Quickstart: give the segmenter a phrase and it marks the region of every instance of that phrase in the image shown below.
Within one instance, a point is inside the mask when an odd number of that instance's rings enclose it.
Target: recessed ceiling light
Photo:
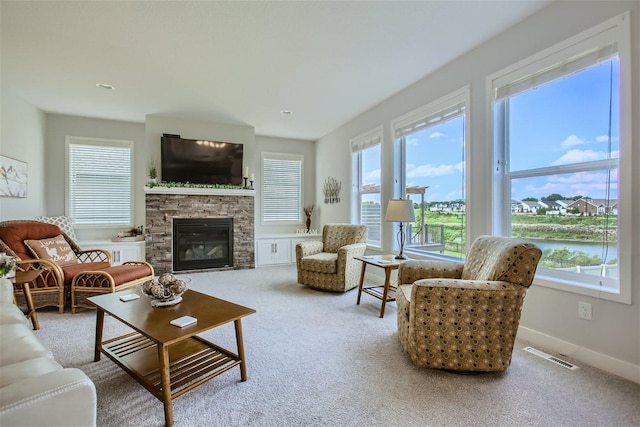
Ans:
[[[109,90],[115,90],[115,87],[109,84],[99,83],[95,85],[97,86],[97,87]]]
[[[285,109],[284,109],[279,112],[282,114],[287,115],[292,114],[292,111]]]

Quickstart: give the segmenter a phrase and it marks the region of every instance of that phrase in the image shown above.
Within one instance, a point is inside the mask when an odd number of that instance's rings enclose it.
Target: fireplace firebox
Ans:
[[[179,271],[233,267],[233,218],[173,218],[173,271]]]

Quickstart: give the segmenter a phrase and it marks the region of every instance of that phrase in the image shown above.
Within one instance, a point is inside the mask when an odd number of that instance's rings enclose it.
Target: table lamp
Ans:
[[[399,244],[400,250],[395,259],[407,259],[406,255],[403,254],[404,245],[406,237],[403,228],[403,222],[415,222],[415,213],[413,208],[413,204],[411,200],[397,199],[391,199],[388,203],[385,217],[385,221],[392,222],[399,222],[400,226],[399,231],[397,236]]]

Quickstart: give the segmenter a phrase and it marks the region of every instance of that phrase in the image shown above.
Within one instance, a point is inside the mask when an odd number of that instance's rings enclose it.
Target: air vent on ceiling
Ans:
[[[524,350],[528,352],[550,361],[571,370],[575,370],[579,368],[579,367],[556,357],[543,352],[532,347],[525,347]]]

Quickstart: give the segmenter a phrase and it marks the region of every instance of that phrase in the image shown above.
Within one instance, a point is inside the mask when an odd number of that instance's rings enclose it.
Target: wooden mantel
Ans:
[[[228,196],[240,196],[255,197],[256,192],[255,189],[235,189],[213,188],[203,188],[181,187],[170,187],[158,186],[150,187],[144,186],[145,194],[155,194],[178,195],[205,195]]]

